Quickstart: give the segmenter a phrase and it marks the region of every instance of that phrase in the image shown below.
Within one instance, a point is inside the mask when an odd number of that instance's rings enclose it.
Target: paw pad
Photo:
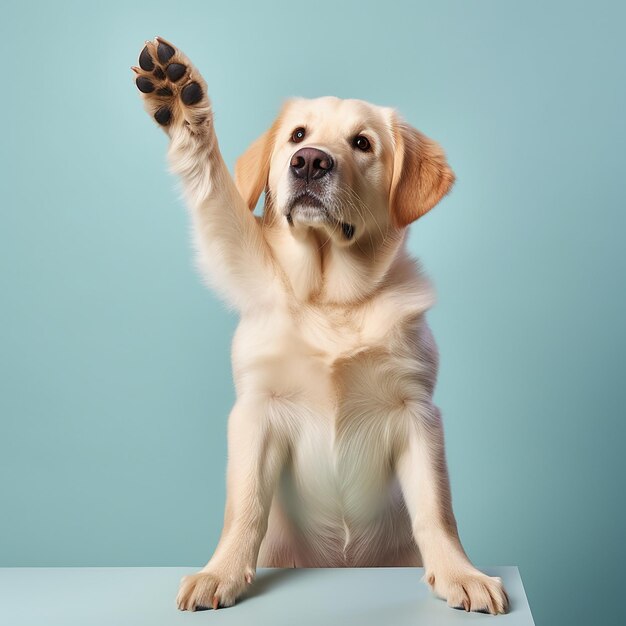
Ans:
[[[142,51],[139,58],[139,64],[142,69],[146,71],[152,71],[154,68],[154,64],[147,46],[145,46]]]
[[[171,110],[167,106],[163,106],[156,111],[154,117],[157,122],[162,125],[168,125],[171,119]]]
[[[136,79],[136,84],[139,90],[143,93],[149,93],[153,92],[155,88],[152,82],[146,77],[141,76]]]
[[[163,64],[167,63],[171,57],[175,55],[175,49],[167,43],[161,41],[158,45],[157,50],[157,54],[159,62]]]
[[[181,79],[186,72],[186,68],[184,65],[177,63],[171,63],[166,69],[166,75],[172,82],[176,82]]]
[[[135,83],[140,92],[145,95],[145,100],[153,114],[154,119],[162,126],[168,126],[184,107],[191,107],[198,104],[203,100],[204,96],[201,80],[190,80],[193,75],[193,69],[184,55],[172,45],[158,37],[155,42],[147,42],[139,56],[139,67],[132,68],[137,75]],[[191,118],[193,124],[201,124],[207,119],[202,109],[196,109]],[[189,123],[189,115],[185,113],[186,122]]]
[[[185,105],[192,105],[198,103],[202,98],[202,91],[200,85],[196,82],[191,82],[182,89],[181,94],[181,99]]]

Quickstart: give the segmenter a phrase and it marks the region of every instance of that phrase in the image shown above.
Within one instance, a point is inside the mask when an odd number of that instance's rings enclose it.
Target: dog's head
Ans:
[[[252,211],[262,192],[266,191],[266,211],[271,211],[276,220],[295,234],[311,227],[326,230],[336,242],[346,245],[376,230],[402,229],[431,209],[452,187],[454,176],[439,145],[400,119],[393,109],[376,106],[362,101],[326,97],[312,100],[294,99],[287,101],[274,123],[239,159],[236,166],[237,187]]]

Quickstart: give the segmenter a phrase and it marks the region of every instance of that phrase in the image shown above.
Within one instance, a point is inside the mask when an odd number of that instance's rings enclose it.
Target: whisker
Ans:
[[[347,204],[356,211],[360,218],[365,222],[363,211],[364,209],[370,215],[379,232],[382,239],[381,246],[384,247],[387,242],[389,231],[387,230],[384,232],[374,214],[367,204],[361,199],[351,187],[344,185],[340,185],[339,189]],[[377,247],[373,244],[372,233],[368,231],[370,242],[374,255],[376,255]],[[358,248],[363,251],[361,247]]]

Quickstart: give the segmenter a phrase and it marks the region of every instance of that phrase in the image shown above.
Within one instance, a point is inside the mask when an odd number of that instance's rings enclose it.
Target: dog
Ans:
[[[441,146],[402,120],[394,109],[332,97],[287,100],[275,121],[238,160],[233,181],[219,150],[206,83],[187,57],[170,42],[158,37],[142,48],[134,78],[148,112],[169,137],[168,161],[180,179],[190,213],[199,268],[212,287],[241,314],[231,349],[237,399],[228,421],[227,495],[222,534],[213,556],[200,572],[182,579],[176,604],[183,610],[232,606],[253,582],[257,567],[335,567],[424,566],[426,584],[452,607],[497,614],[507,612],[508,598],[501,579],[483,574],[472,565],[461,544],[451,503],[441,416],[432,399],[438,367],[437,349],[424,315],[434,302],[433,288],[406,249],[407,227],[435,206],[450,189],[455,179]],[[264,192],[263,216],[252,213]]]

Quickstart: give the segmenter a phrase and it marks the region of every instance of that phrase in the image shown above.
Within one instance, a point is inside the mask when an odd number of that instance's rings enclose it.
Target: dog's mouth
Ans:
[[[308,190],[306,190],[294,196],[289,203],[287,214],[288,220],[294,211],[299,211],[306,212],[306,214],[314,214],[320,217],[329,217],[328,209],[325,203],[315,194]]]
[[[316,195],[310,191],[306,190],[292,198],[289,203],[286,218],[289,225],[294,227],[294,214],[296,214],[305,221],[310,222],[325,222],[332,225],[338,225],[346,240],[350,240],[354,237],[355,229],[353,225],[348,223],[339,221],[331,215],[326,204]]]

